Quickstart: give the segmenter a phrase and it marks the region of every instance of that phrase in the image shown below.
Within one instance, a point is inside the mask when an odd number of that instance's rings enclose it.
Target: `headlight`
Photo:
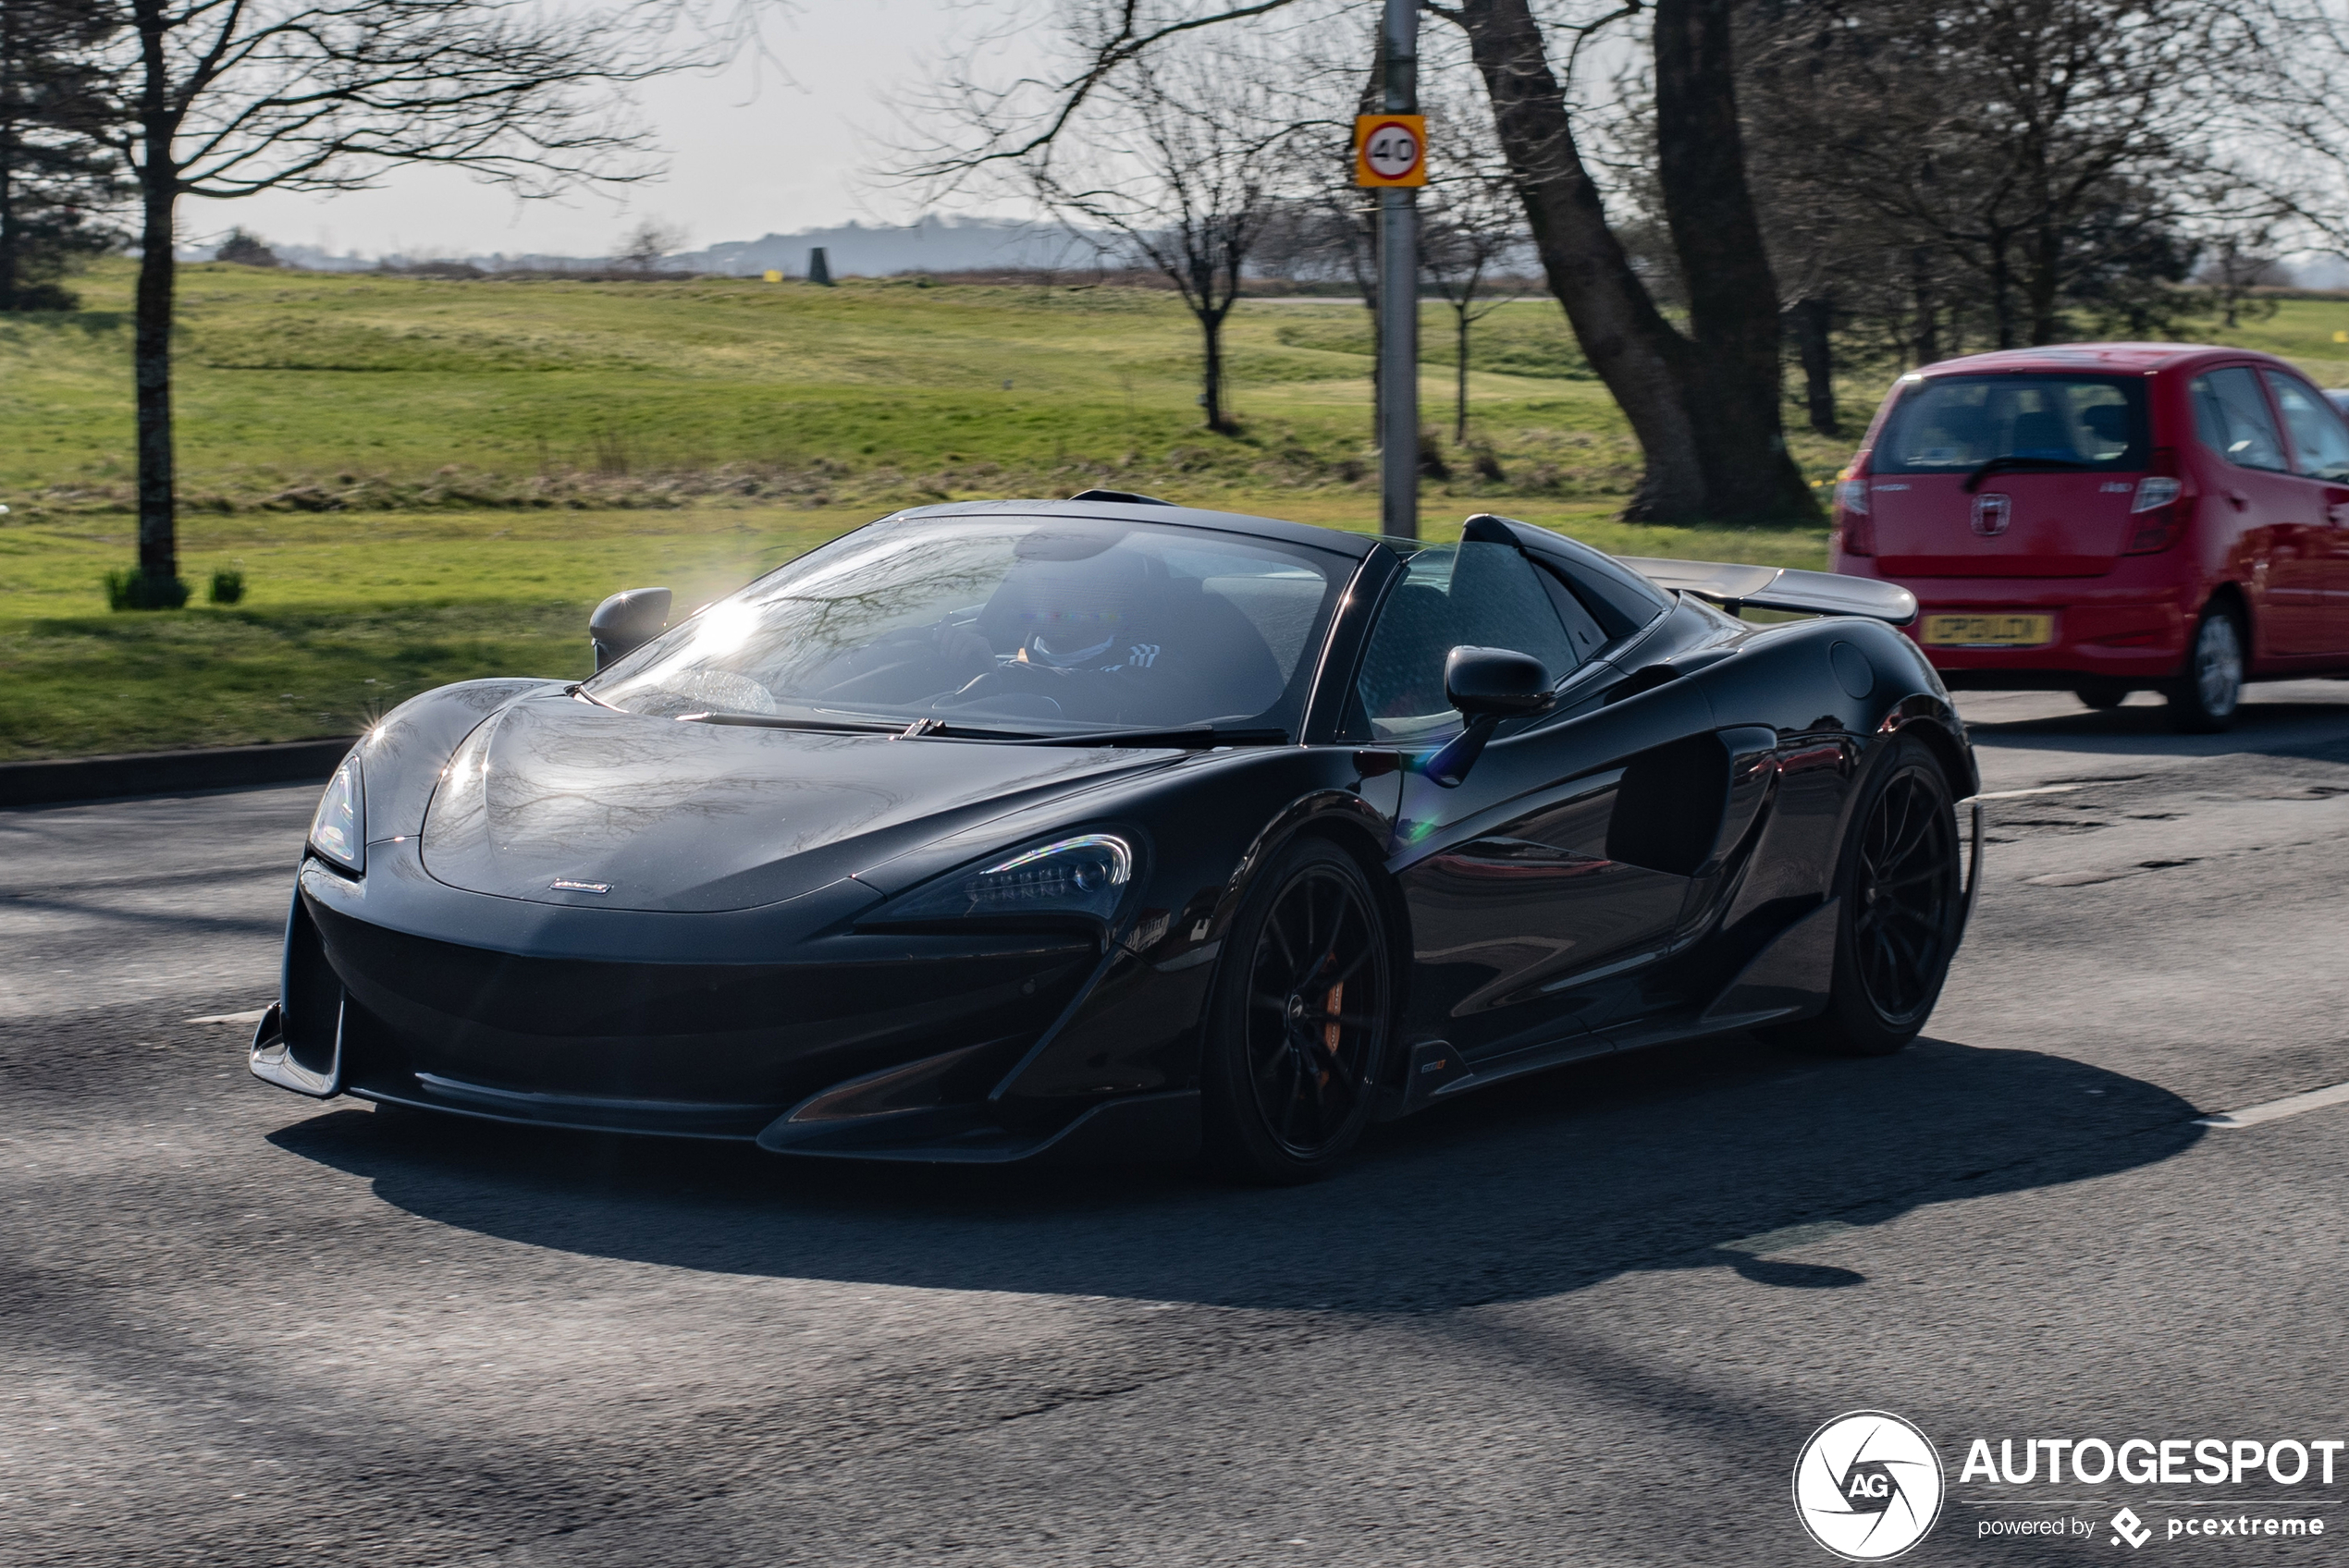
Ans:
[[[342,762],[326,789],[314,815],[307,840],[311,848],[324,857],[354,873],[364,873],[364,802],[358,757],[355,752]]]
[[[1106,925],[1114,919],[1132,877],[1134,856],[1127,840],[1113,834],[1096,833],[1062,839],[1028,847],[1003,858],[946,875],[884,907],[874,919],[882,924],[1034,915],[1088,917]]]

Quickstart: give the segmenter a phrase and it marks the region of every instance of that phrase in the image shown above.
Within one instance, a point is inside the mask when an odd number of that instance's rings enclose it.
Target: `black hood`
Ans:
[[[557,695],[523,700],[480,725],[458,748],[435,792],[423,826],[422,862],[435,880],[467,890],[544,902],[643,911],[714,911],[752,907],[787,900],[929,840],[1033,803],[1076,783],[1169,764],[1170,753],[1019,746],[718,726],[621,713]]]

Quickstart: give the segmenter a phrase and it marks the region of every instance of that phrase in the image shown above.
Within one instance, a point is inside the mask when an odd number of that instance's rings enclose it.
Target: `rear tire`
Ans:
[[[2172,728],[2183,733],[2217,733],[2229,729],[2238,712],[2244,681],[2245,642],[2240,617],[2231,606],[2220,602],[2207,609],[2197,625],[2188,651],[2185,669],[2168,690],[2169,713]]]
[[[1251,888],[1227,936],[1211,1003],[1202,1069],[1205,1155],[1211,1169],[1229,1178],[1260,1184],[1289,1184],[1318,1179],[1342,1160],[1366,1127],[1392,1031],[1393,962],[1379,900],[1365,872],[1354,859],[1326,840],[1309,839],[1293,843]]]
[[[2117,682],[2103,680],[2082,681],[2073,689],[2075,696],[2088,708],[2095,711],[2109,711],[2121,707],[2131,693],[2129,688]]]
[[[1833,972],[1826,1008],[1814,1019],[1773,1032],[1773,1036],[1818,1054],[1858,1057],[1888,1055],[1900,1050],[1920,1032],[1935,1007],[1962,930],[1962,854],[1950,788],[1934,754],[1912,738],[1895,740],[1863,782],[1835,877],[1839,908]]]

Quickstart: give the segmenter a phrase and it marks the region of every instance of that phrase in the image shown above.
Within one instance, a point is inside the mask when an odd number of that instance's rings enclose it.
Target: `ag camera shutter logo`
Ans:
[[[1793,1474],[1793,1497],[1798,1516],[1812,1537],[1826,1550],[1850,1562],[1873,1562],[1897,1558],[1925,1537],[1937,1520],[1944,1500],[1944,1473],[1938,1454],[1922,1432],[1905,1419],[1885,1412],[1862,1410],[1838,1416],[1818,1428],[1803,1445]]]

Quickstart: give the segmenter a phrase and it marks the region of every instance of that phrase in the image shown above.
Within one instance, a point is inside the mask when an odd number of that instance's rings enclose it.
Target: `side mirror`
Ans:
[[[1462,645],[1452,648],[1445,660],[1445,691],[1447,701],[1470,720],[1463,732],[1426,760],[1422,770],[1439,785],[1450,789],[1461,784],[1498,725],[1506,718],[1546,711],[1556,702],[1552,677],[1540,660],[1512,650]]]
[[[657,636],[665,627],[671,606],[671,591],[666,587],[649,587],[624,591],[606,598],[590,616],[589,631],[595,659],[597,673]]]

